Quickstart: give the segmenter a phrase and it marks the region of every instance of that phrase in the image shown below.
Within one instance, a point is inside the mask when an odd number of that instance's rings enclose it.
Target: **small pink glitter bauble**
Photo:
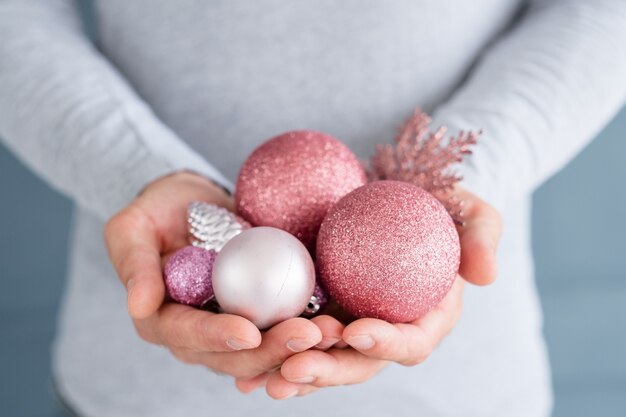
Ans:
[[[327,212],[341,197],[367,182],[366,174],[362,165],[354,154],[343,144],[329,135],[312,131],[292,131],[271,139],[261,145],[250,155],[241,168],[236,186],[235,199],[238,213],[255,226],[270,226],[282,229],[294,235],[310,249],[314,248],[316,236],[322,221]]]
[[[317,258],[320,278],[334,300],[349,313],[357,317],[375,317],[391,322],[407,322],[417,319],[439,303],[449,290],[457,274],[460,261],[460,242],[453,221],[441,203],[423,189],[408,183],[396,181],[376,181],[355,190],[340,200],[330,211],[321,226],[317,242]]]
[[[171,298],[180,303],[200,307],[205,304],[213,298],[213,289],[211,280],[213,265],[215,261],[217,253],[213,250],[206,250],[202,248],[191,246],[187,246],[175,252],[168,260],[164,267],[164,273],[166,289]]]

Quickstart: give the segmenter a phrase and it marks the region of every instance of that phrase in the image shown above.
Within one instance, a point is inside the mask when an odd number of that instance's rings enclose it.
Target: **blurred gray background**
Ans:
[[[545,333],[549,344],[556,396],[555,417],[602,416],[626,416],[626,213],[626,196],[624,184],[626,177],[626,108],[574,162],[543,186],[535,195],[533,227],[537,277],[545,313]],[[59,415],[50,388],[50,347],[66,269],[66,250],[72,205],[67,199],[51,190],[23,166],[0,144],[0,416],[50,417]]]

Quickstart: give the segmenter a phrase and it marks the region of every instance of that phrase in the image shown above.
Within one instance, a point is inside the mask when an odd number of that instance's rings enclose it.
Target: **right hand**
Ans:
[[[187,245],[186,209],[189,203],[196,200],[215,204],[233,210],[232,198],[210,181],[192,173],[178,173],[153,182],[127,207],[113,217],[105,226],[105,238],[111,261],[128,292],[128,310],[140,337],[146,341],[167,347],[175,357],[186,363],[201,364],[215,371],[246,379],[257,377],[277,368],[294,353],[304,351],[322,342],[323,336],[341,338],[340,330],[317,325],[312,321],[301,318],[294,318],[278,324],[263,334],[250,321],[238,316],[226,314],[215,314],[187,306],[166,301],[166,293],[162,273],[162,265],[167,256]]]

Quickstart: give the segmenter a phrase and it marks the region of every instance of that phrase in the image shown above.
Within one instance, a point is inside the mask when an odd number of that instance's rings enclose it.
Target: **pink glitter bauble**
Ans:
[[[235,199],[238,213],[255,226],[270,226],[282,229],[294,235],[310,249],[314,248],[319,227],[328,210],[342,197],[351,191],[367,182],[366,174],[362,165],[357,158],[345,145],[328,135],[312,131],[295,131],[286,133],[271,139],[261,145],[250,155],[241,168],[236,186]]]
[[[217,254],[214,250],[206,250],[202,248],[191,246],[187,246],[177,251],[169,258],[164,267],[164,274],[166,289],[171,298],[180,303],[200,307],[204,305],[213,298],[212,275],[212,270]]]
[[[391,322],[408,322],[417,319],[439,303],[450,289],[458,271],[460,260],[460,248],[459,237],[452,220],[441,203],[423,189],[408,183],[396,181],[376,181],[355,190],[340,200],[330,211],[322,223],[317,241],[317,257],[320,279],[334,300],[349,313],[357,317],[375,317]]]

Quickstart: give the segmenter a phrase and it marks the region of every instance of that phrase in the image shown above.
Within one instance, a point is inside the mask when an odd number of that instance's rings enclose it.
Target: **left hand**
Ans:
[[[328,350],[309,350],[293,355],[285,361],[279,370],[249,379],[237,379],[236,384],[240,391],[249,392],[264,384],[268,395],[276,399],[283,399],[298,395],[304,395],[323,387],[361,383],[373,377],[391,361],[411,367],[425,360],[441,341],[453,328],[461,315],[464,280],[476,285],[487,285],[494,281],[497,275],[496,252],[502,228],[500,215],[495,209],[474,195],[459,188],[454,193],[464,202],[465,224],[457,227],[461,243],[461,262],[458,276],[450,291],[438,306],[414,322],[393,324],[378,319],[366,318],[357,320],[346,326],[330,316],[320,316],[315,319],[325,338],[331,340],[339,334],[343,340]]]

